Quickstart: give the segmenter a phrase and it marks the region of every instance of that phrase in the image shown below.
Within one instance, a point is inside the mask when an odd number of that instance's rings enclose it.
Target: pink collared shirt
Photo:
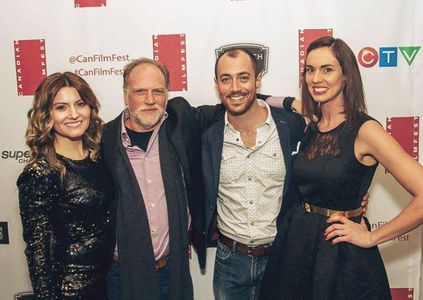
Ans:
[[[156,260],[165,257],[169,254],[169,234],[168,213],[164,185],[160,166],[159,143],[158,133],[162,124],[167,117],[166,112],[159,124],[154,130],[148,144],[146,151],[142,150],[137,146],[132,146],[128,135],[125,128],[125,122],[129,117],[129,113],[126,109],[122,115],[122,124],[121,137],[123,146],[125,149],[137,179],[142,195],[147,214],[154,253]]]

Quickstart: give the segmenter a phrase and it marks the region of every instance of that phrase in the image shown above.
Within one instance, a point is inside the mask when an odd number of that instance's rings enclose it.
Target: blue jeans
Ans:
[[[268,256],[255,257],[233,251],[218,241],[216,255],[214,272],[213,285],[215,299],[220,300],[257,300],[261,283],[268,260]]]
[[[119,270],[119,265],[118,261],[113,260],[112,262],[106,278],[107,291],[107,295],[110,300],[121,300],[121,288]],[[169,300],[169,287],[170,283],[169,270],[168,266],[159,270],[159,277],[160,299],[163,300]]]
[[[106,281],[107,295],[109,299],[110,300],[121,300],[120,275],[119,277],[119,265],[117,261],[113,260],[111,264],[108,272],[106,277]]]

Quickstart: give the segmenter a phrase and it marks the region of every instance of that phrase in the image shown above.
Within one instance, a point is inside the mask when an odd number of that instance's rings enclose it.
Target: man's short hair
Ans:
[[[230,56],[228,57],[234,58],[238,57],[241,52],[242,52],[246,53],[249,57],[253,68],[255,77],[257,77],[258,73],[257,60],[253,53],[246,49],[238,47],[233,47],[235,48],[231,48],[227,49],[220,53],[215,63],[215,69],[214,67],[215,77],[216,81],[217,79],[217,70],[218,64],[221,58],[225,55]]]
[[[156,66],[160,71],[163,75],[165,80],[165,85],[166,89],[168,89],[169,83],[169,72],[166,66],[166,65],[159,61],[150,59],[148,58],[140,58],[133,60],[124,67],[123,80],[123,88],[125,91],[128,85],[128,81],[130,74],[134,68],[140,65],[145,64],[150,64]]]

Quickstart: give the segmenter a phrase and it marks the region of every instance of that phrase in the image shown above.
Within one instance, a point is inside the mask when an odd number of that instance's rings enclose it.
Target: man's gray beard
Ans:
[[[132,119],[139,125],[144,129],[147,130],[154,128],[160,121],[164,114],[164,110],[163,112],[158,114],[156,119],[151,120],[155,122],[152,122],[146,123],[140,118],[136,115],[131,113]]]

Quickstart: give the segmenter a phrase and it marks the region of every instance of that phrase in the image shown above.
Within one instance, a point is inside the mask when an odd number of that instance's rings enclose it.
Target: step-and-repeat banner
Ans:
[[[37,1],[1,0],[0,5],[0,78],[0,168],[0,300],[30,299],[31,286],[28,276],[17,201],[16,178],[28,160],[28,150],[25,145],[26,113],[30,107],[35,88],[42,79],[53,72],[69,70],[85,78],[93,88],[102,103],[101,117],[108,122],[124,108],[122,85],[122,68],[129,60],[143,56],[163,61],[168,65],[171,75],[171,96],[180,95],[185,97],[194,105],[218,103],[213,80],[213,68],[217,51],[234,44],[249,48],[256,55],[264,74],[261,93],[277,95],[298,95],[299,76],[304,65],[305,51],[311,41],[322,35],[330,35],[344,39],[356,53],[364,82],[369,113],[384,125],[414,159],[418,160],[422,149],[420,124],[423,113],[423,50],[423,0],[360,0],[350,1],[328,0],[313,1],[301,0],[177,0],[173,1],[157,0],[41,0]],[[420,228],[380,246],[395,300],[419,299],[422,236]],[[370,194],[369,216],[373,229],[382,226],[405,206],[410,197],[383,167],[379,167]],[[200,273],[194,252],[191,262],[191,270],[194,282],[196,299],[213,299],[211,284],[215,250],[209,248],[207,268],[204,274]]]

